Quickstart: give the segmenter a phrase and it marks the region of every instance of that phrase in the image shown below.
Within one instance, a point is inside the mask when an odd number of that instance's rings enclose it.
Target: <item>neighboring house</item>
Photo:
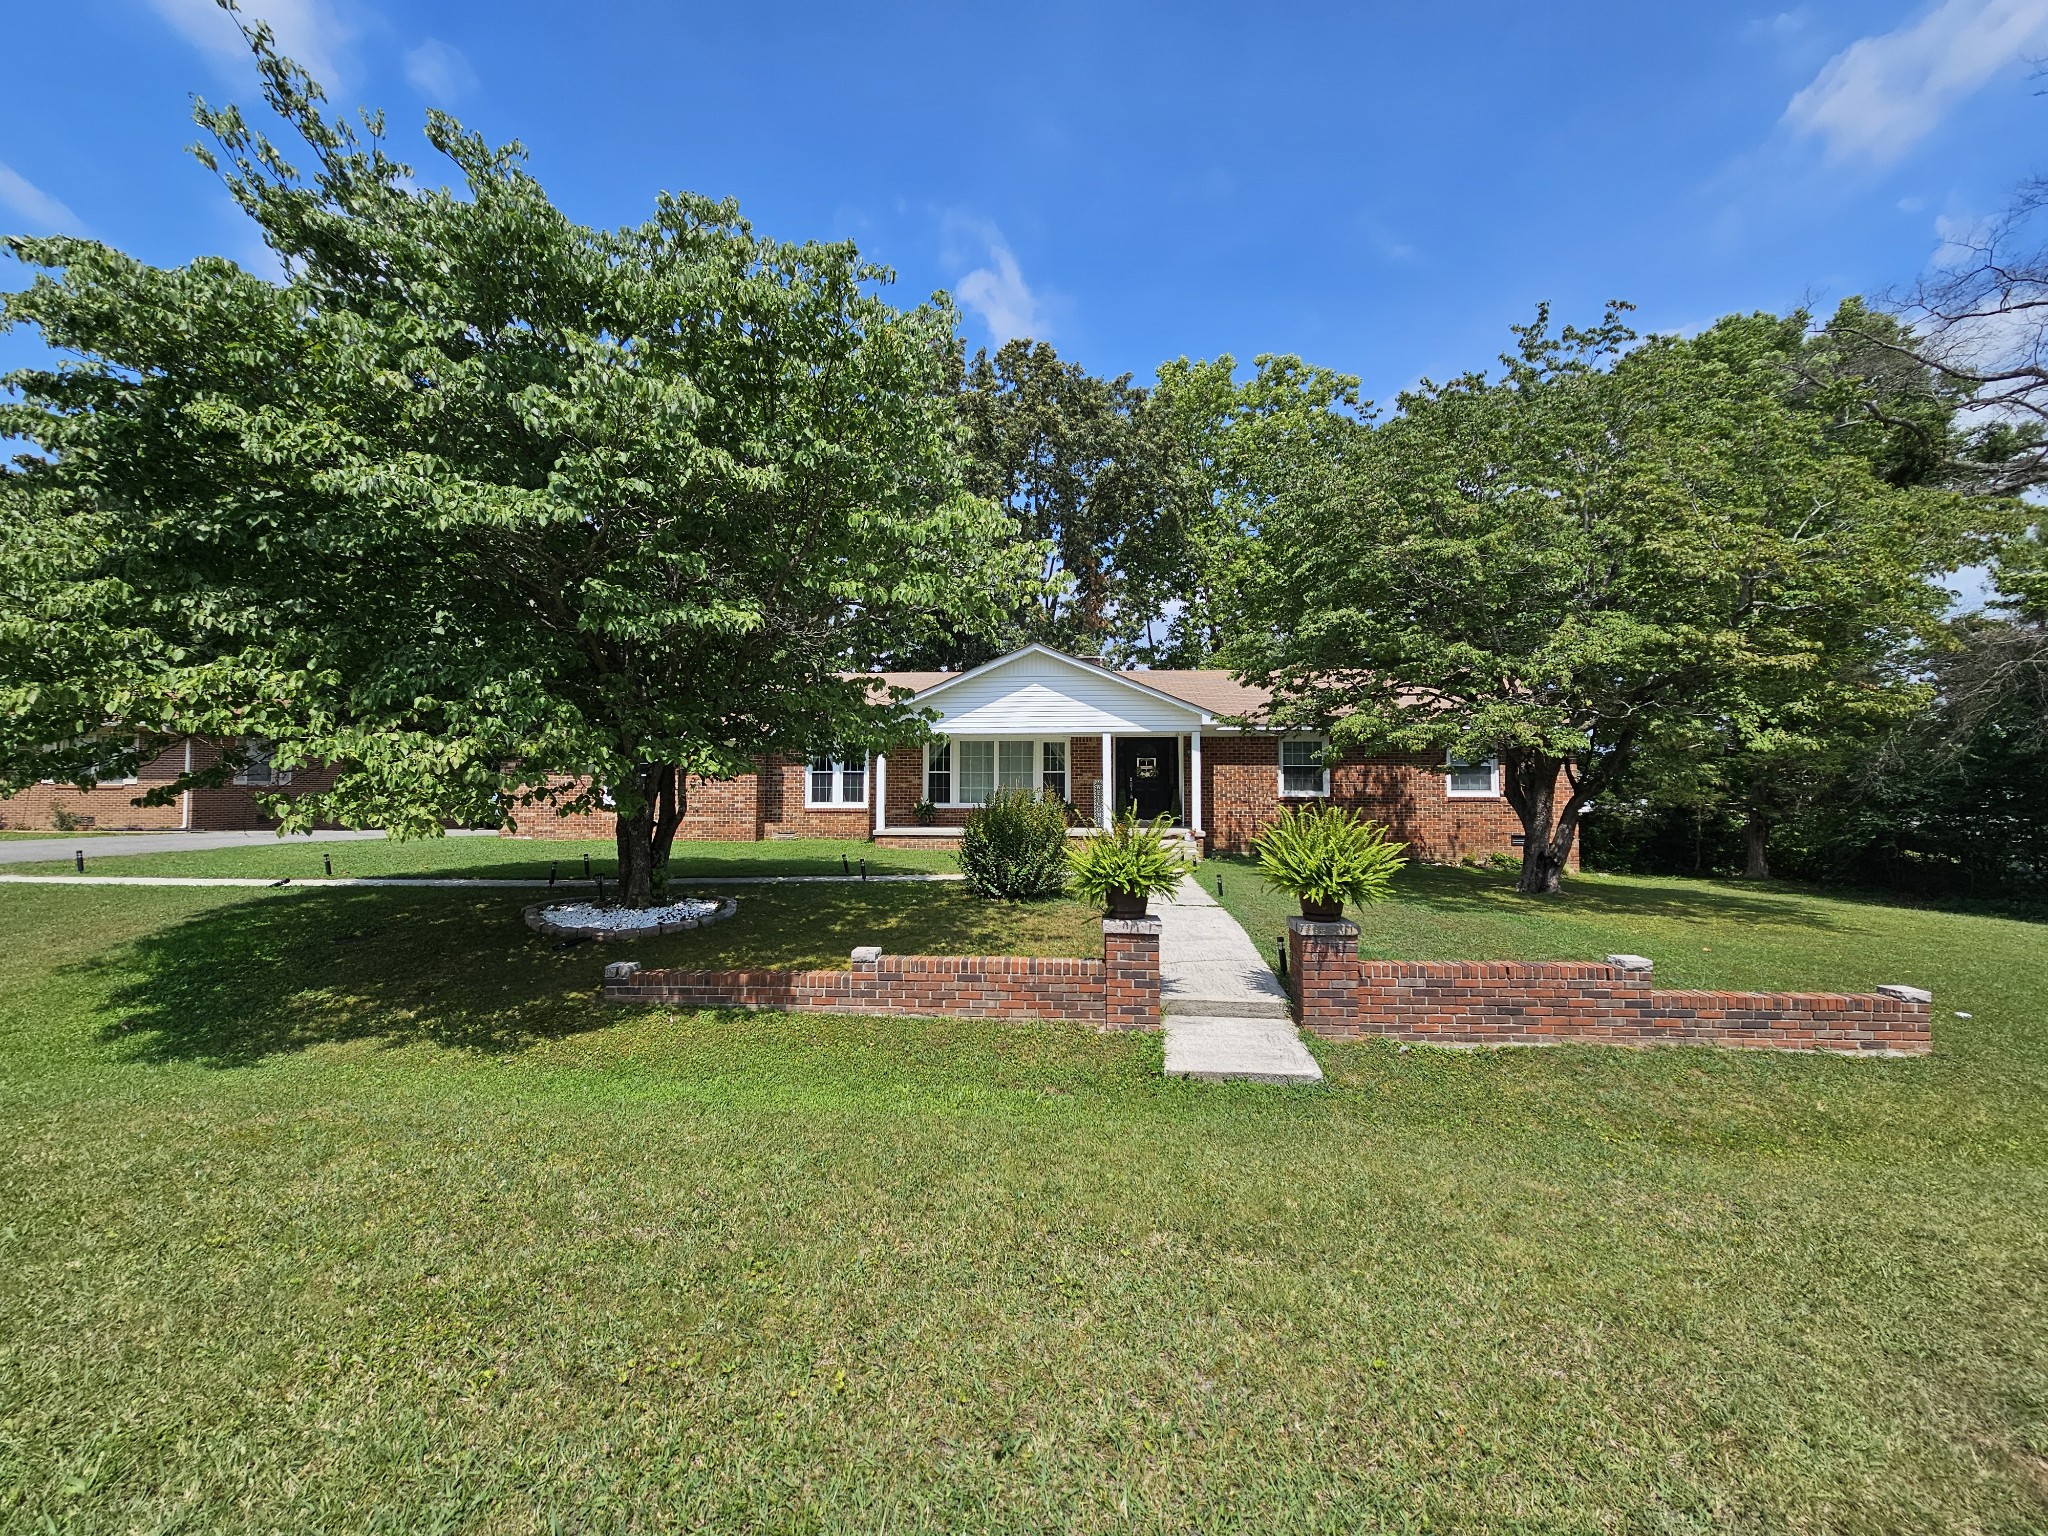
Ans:
[[[165,805],[144,806],[133,803],[154,788],[218,763],[224,744],[201,738],[180,738],[128,778],[105,780],[89,789],[58,781],[44,781],[0,799],[0,829],[56,829],[59,819],[69,819],[76,827],[93,829],[218,831],[267,829],[277,824],[259,809],[256,795],[326,787],[332,780],[332,769],[279,770],[272,768],[267,743],[251,738],[239,743],[249,762],[228,783],[216,788],[186,789]]]
[[[955,839],[969,812],[998,787],[1049,790],[1072,804],[1086,823],[1100,824],[1125,805],[1147,818],[1163,814],[1205,851],[1238,851],[1282,806],[1324,800],[1365,810],[1425,859],[1443,862],[1515,850],[1521,826],[1501,794],[1497,766],[1414,756],[1344,757],[1326,766],[1323,738],[1260,727],[1270,696],[1218,670],[1115,670],[1034,644],[970,671],[883,673],[880,683],[914,690],[911,707],[932,711],[934,739],[871,755],[822,754],[810,762],[767,758],[755,772],[720,781],[690,781],[680,838],[757,840],[780,837],[865,837],[883,845],[912,846]],[[521,812],[512,833],[541,837],[609,837],[613,819],[603,811],[563,817],[537,806]]]

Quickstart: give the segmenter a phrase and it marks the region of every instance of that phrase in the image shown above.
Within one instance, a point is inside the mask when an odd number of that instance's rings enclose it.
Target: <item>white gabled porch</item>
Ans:
[[[1000,788],[1054,792],[1102,827],[1126,804],[1148,819],[1162,814],[1197,842],[1203,834],[1202,731],[1215,720],[1199,707],[1102,667],[1038,645],[925,688],[909,702],[935,712],[934,738],[915,755],[878,756],[874,763],[874,836],[955,836],[966,814]]]

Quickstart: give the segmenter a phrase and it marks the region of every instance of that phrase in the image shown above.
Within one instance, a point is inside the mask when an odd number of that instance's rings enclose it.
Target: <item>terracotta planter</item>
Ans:
[[[1112,892],[1109,899],[1109,915],[1114,918],[1141,918],[1149,915],[1148,898],[1144,893]]]
[[[1343,913],[1343,905],[1342,901],[1314,903],[1305,897],[1300,899],[1301,916],[1306,920],[1330,922],[1341,920]]]

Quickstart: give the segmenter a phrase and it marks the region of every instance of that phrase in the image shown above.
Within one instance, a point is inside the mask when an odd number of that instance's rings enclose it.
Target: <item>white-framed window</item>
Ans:
[[[1068,800],[1068,743],[1065,739],[1044,740],[1040,745],[1041,764],[1040,787],[1063,801]]]
[[[807,808],[826,808],[864,806],[867,802],[867,772],[866,757],[841,757],[821,752],[811,759],[806,776],[805,804]]]
[[[955,738],[925,745],[924,797],[935,806],[974,806],[984,804],[997,790],[1022,789],[1036,793],[1048,790],[1063,800],[1069,795],[1069,748],[1067,738]]]
[[[1495,797],[1499,794],[1498,781],[1498,759],[1490,758],[1475,762],[1463,760],[1451,754],[1446,761],[1447,796],[1451,798]]]
[[[1320,736],[1292,736],[1282,738],[1279,744],[1279,793],[1283,798],[1322,797],[1329,795],[1329,772],[1325,762],[1327,739]]]
[[[241,739],[240,746],[246,758],[244,766],[234,774],[233,782],[237,785],[271,787],[291,783],[291,770],[278,768],[273,761],[274,744],[265,738],[250,737]]]

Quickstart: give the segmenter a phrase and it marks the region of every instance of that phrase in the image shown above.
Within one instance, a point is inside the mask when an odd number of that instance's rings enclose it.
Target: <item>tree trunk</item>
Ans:
[[[1576,836],[1576,824],[1587,802],[1579,792],[1569,796],[1561,810],[1557,805],[1557,785],[1564,761],[1547,755],[1511,753],[1502,760],[1503,790],[1524,828],[1523,865],[1516,889],[1523,894],[1559,894]]]
[[[1745,878],[1755,880],[1770,879],[1767,856],[1768,825],[1761,811],[1753,806],[1747,809],[1745,828],[1745,841],[1746,855]]]
[[[644,909],[666,899],[670,856],[685,805],[682,771],[674,764],[654,764],[638,770],[632,785],[614,791],[614,798],[619,807],[615,831],[618,866],[619,904],[630,909]]]

